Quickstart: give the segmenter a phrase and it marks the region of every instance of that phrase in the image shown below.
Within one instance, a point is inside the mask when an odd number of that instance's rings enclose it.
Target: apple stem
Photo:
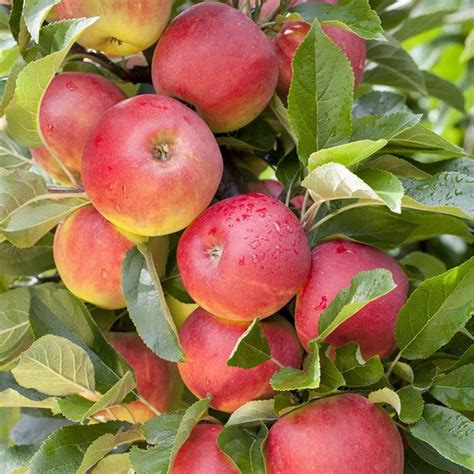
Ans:
[[[282,369],[286,367],[273,357],[271,357],[271,359],[278,367]]]
[[[386,375],[387,379],[388,379],[392,372],[395,366],[401,358],[402,352],[400,351],[390,365],[387,371]]]

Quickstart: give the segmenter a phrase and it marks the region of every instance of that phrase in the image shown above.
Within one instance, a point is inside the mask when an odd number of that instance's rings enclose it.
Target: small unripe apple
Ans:
[[[201,3],[187,9],[172,21],[161,38],[155,51],[152,64],[152,75],[154,87],[158,93],[173,96],[193,105],[214,132],[228,132],[242,127],[257,117],[267,105],[275,89],[278,76],[278,62],[274,46],[271,41],[252,20],[236,9],[221,3]]]
[[[363,396],[356,394],[342,394],[312,402],[288,414],[275,423],[270,430],[266,447],[266,462],[268,474],[319,474],[360,473],[403,474],[404,453],[402,440],[397,428],[387,413],[372,404]]]
[[[148,236],[169,234],[185,228],[208,206],[218,187],[223,171],[223,162],[216,139],[204,121],[192,110],[174,99],[154,94],[137,96],[124,101],[104,113],[91,135],[84,151],[82,167],[82,176],[84,187],[94,206],[110,221],[126,230]]]
[[[296,50],[304,40],[310,29],[310,25],[303,21],[289,21],[284,23],[275,40],[279,61],[279,76],[277,88],[279,95],[283,98],[287,97],[291,82],[293,72],[292,67],[292,61]],[[338,27],[330,25],[324,25],[322,28],[325,34],[344,52],[351,64],[355,78],[354,89],[358,86],[362,79],[366,55],[366,50],[365,41],[361,38],[353,33]],[[336,4],[337,0],[311,0],[307,3],[329,3]],[[295,0],[290,4],[293,6],[307,2]]]
[[[397,287],[387,294],[373,301],[343,323],[328,337],[327,341],[337,347],[353,341],[358,343],[365,358],[369,358],[375,355],[386,357],[391,353],[395,346],[394,331],[395,323],[401,308],[406,301],[408,289],[408,279],[401,267],[393,258],[381,251],[363,244],[338,240],[334,240],[317,246],[312,252],[312,266],[307,283],[297,298],[295,320],[298,337],[308,351],[308,341],[318,336],[318,325],[321,314],[336,296],[339,291],[350,286],[352,278],[359,272],[380,268],[389,270]]]
[[[77,72],[66,72],[55,76],[46,91],[41,103],[39,119],[41,132],[47,144],[51,150],[77,180],[80,180],[81,163],[83,151],[89,136],[99,119],[106,110],[126,98],[125,94],[111,81],[96,74]],[[45,146],[31,149],[34,159],[53,179],[63,184],[71,184],[68,178],[60,166]]]
[[[155,43],[163,31],[168,21],[171,11],[172,0],[62,0],[56,7],[56,12],[60,19],[65,19],[89,17],[100,17],[98,21],[85,30],[81,35],[78,42],[85,47],[101,51],[109,55],[129,55],[143,50]]]
[[[177,250],[177,263],[186,289],[195,302],[213,314],[225,319],[247,321],[272,315],[286,304],[305,283],[311,265],[311,255],[306,236],[297,218],[283,203],[269,196],[257,193],[252,193],[229,198],[214,204],[196,219],[186,230],[180,239]]]
[[[250,369],[228,366],[227,362],[238,340],[248,327],[248,323],[229,321],[218,318],[199,307],[186,320],[179,332],[180,340],[186,356],[186,361],[178,364],[179,371],[184,382],[190,391],[199,398],[203,398],[210,394],[212,398],[211,407],[224,412],[232,412],[248,401],[270,397],[274,393],[269,383],[272,375],[280,368],[272,359]],[[301,367],[302,351],[292,326],[282,316],[276,316],[270,319],[262,321],[261,325],[269,344],[272,356],[276,360],[284,367]]]
[[[121,272],[123,260],[127,251],[145,238],[118,228],[109,222],[90,205],[76,211],[67,217],[57,228],[54,241],[54,257],[57,269],[66,287],[79,298],[103,308],[114,309],[125,307],[125,302],[122,292],[122,279]],[[166,261],[168,249],[168,237],[161,237],[153,243],[152,248],[158,273],[162,274]]]
[[[230,459],[220,450],[217,444],[217,437],[224,427],[217,425],[200,423],[193,428],[189,437],[182,446],[178,452],[171,469],[170,474],[239,474],[240,472]]]
[[[178,372],[176,364],[162,359],[155,354],[147,347],[136,333],[111,332],[107,335],[110,342],[129,364],[133,370],[135,375],[137,393],[161,413],[174,410],[180,406],[183,389],[183,385]],[[116,418],[133,423],[142,423],[156,416],[156,413],[139,400],[115,406],[109,409]],[[107,412],[103,412],[103,417],[108,419]]]

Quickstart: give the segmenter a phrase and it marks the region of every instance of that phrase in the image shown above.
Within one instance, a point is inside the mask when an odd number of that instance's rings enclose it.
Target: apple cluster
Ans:
[[[397,288],[370,304],[338,328],[327,340],[335,347],[356,340],[364,356],[389,356],[395,345],[393,333],[396,317],[408,294],[407,277],[394,259],[379,250],[353,242],[335,241],[323,243],[311,251],[304,229],[292,210],[277,198],[284,191],[280,182],[269,180],[250,184],[252,192],[213,202],[223,174],[223,160],[215,134],[234,131],[252,122],[266,108],[275,90],[285,102],[291,82],[293,55],[310,28],[304,21],[286,21],[272,40],[243,12],[221,3],[200,3],[185,10],[169,23],[171,0],[120,2],[110,0],[99,2],[64,0],[55,8],[60,19],[99,15],[101,19],[80,37],[81,45],[113,55],[135,54],[158,41],[151,65],[154,93],[129,97],[111,81],[94,73],[64,72],[56,76],[45,93],[40,112],[40,125],[46,146],[31,150],[36,161],[54,180],[68,185],[70,175],[82,184],[91,202],[67,217],[55,230],[54,253],[57,269],[66,287],[80,299],[106,309],[125,308],[121,269],[126,252],[140,242],[149,242],[159,277],[164,276],[170,234],[181,232],[177,249],[177,263],[183,284],[196,305],[184,305],[170,296],[166,297],[172,312],[186,312],[177,323],[186,361],[174,365],[154,355],[135,333],[109,333],[110,343],[127,359],[136,374],[139,393],[159,411],[172,411],[181,398],[182,382],[198,399],[211,395],[211,408],[230,414],[247,402],[273,396],[270,378],[281,367],[301,368],[304,349],[311,352],[308,342],[318,335],[318,319],[340,290],[349,286],[352,277],[361,271],[379,268],[390,270]],[[370,472],[401,473],[403,469],[403,449],[397,429],[388,416],[360,395],[343,394],[313,402],[280,419],[270,430],[266,451],[268,473]],[[221,426],[199,423],[177,455],[172,472],[239,472],[215,444]],[[255,318],[259,318],[273,358],[249,370],[226,365],[235,345]],[[325,33],[346,53],[354,71],[355,87],[360,83],[365,59],[365,42],[354,34],[334,26],[324,26]],[[112,408],[115,418],[142,423],[154,414],[138,401]],[[296,296],[295,326],[277,313]],[[260,17],[271,15],[280,4],[272,0],[264,3]],[[293,209],[302,208],[302,197],[292,198]]]

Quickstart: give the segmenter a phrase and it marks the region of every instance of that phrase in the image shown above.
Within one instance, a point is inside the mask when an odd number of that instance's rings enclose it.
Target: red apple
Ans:
[[[303,41],[310,29],[310,25],[302,21],[289,21],[284,23],[275,40],[279,61],[279,67],[280,71],[277,89],[280,96],[286,98],[288,93],[293,73],[292,68],[292,61],[296,50]],[[345,53],[351,64],[355,78],[354,89],[358,86],[362,80],[364,65],[366,57],[366,50],[365,41],[361,38],[353,33],[338,27],[328,25],[324,25],[323,30],[328,37]],[[313,0],[309,3],[328,3],[337,4],[336,0]],[[292,2],[291,6],[307,2],[297,0]]]
[[[202,3],[187,9],[173,20],[161,38],[155,51],[152,64],[153,83],[157,92],[175,97],[195,106],[198,112],[215,132],[225,132],[235,130],[247,124],[257,117],[267,105],[275,89],[278,76],[278,62],[274,46],[269,38],[246,16],[237,10],[221,3]]]
[[[186,227],[208,206],[218,187],[223,171],[223,161],[215,138],[203,120],[193,111],[173,98],[156,95],[139,95],[114,106],[103,115],[90,137],[83,156],[82,176],[85,189],[95,207],[110,221],[126,230],[148,236],[170,234]]]
[[[183,387],[176,364],[164,360],[157,356],[147,347],[136,333],[110,332],[108,338],[115,349],[120,353],[134,370],[137,386],[137,393],[160,412],[167,412],[176,409],[180,406]],[[143,423],[157,415],[141,401],[137,400],[132,402],[116,406],[109,409],[116,418],[125,421]],[[107,417],[106,411],[103,415]]]
[[[397,287],[389,293],[370,303],[336,329],[326,340],[337,347],[351,341],[358,343],[365,358],[369,358],[375,355],[388,356],[395,347],[394,330],[397,317],[407,297],[409,279],[395,260],[381,251],[371,247],[357,243],[335,240],[320,245],[313,250],[310,276],[305,286],[297,298],[295,319],[298,337],[308,351],[308,341],[318,336],[318,326],[320,315],[341,289],[349,287],[352,279],[358,272],[381,268],[390,270]]]
[[[98,21],[87,29],[79,38],[79,43],[88,48],[98,50],[110,55],[129,55],[143,50],[155,43],[163,31],[168,21],[171,11],[172,0],[63,0],[56,7],[56,11],[60,19],[64,19],[88,17],[101,17]]]
[[[213,314],[225,319],[246,321],[269,316],[284,306],[305,283],[310,267],[311,256],[306,236],[298,220],[284,204],[273,198],[262,194],[252,193],[229,198],[211,206],[186,229],[179,242],[177,252],[178,267],[185,287],[192,298],[201,306]]]
[[[230,459],[220,450],[217,444],[217,438],[223,427],[218,425],[206,424],[198,424],[193,428],[189,437],[179,450],[173,464],[170,474],[238,474],[240,472]]]
[[[116,227],[105,219],[92,206],[88,205],[71,214],[57,228],[54,241],[54,257],[57,269],[66,287],[78,297],[103,308],[116,309],[125,307],[125,301],[122,293],[121,282],[121,268],[126,252],[145,238],[134,234],[130,233]],[[162,275],[166,264],[168,248],[168,237],[161,237],[152,240],[151,247],[158,273]]]
[[[204,398],[208,393],[212,396],[211,407],[224,412],[232,412],[248,401],[270,397],[274,393],[269,383],[272,375],[280,368],[271,360],[249,369],[228,366],[227,362],[238,340],[247,329],[248,324],[220,319],[199,307],[186,320],[179,332],[180,340],[186,356],[186,362],[178,363],[178,368],[184,382],[190,391],[199,398]],[[302,352],[292,326],[282,317],[277,316],[261,323],[270,347],[272,357],[285,367],[301,367]]]
[[[404,456],[402,439],[395,425],[387,413],[373,405],[363,396],[356,394],[342,394],[318,400],[292,412],[275,423],[270,430],[266,448],[266,461],[268,474],[329,474],[355,473],[376,474],[403,474]]]
[[[81,161],[84,148],[88,137],[101,116],[107,109],[126,98],[125,94],[111,81],[96,74],[77,72],[65,72],[54,77],[45,93],[41,104],[39,120],[42,134],[47,144],[51,150],[78,181],[80,179]],[[71,184],[61,167],[51,155],[46,147],[38,147],[31,150],[34,159],[49,175],[57,181],[64,184]]]

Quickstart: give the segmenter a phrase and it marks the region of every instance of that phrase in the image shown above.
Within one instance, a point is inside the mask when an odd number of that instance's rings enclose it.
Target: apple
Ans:
[[[46,143],[50,149],[79,182],[80,176],[82,154],[89,135],[103,113],[112,106],[125,99],[126,95],[111,81],[97,74],[78,72],[66,72],[55,76],[46,91],[40,106],[39,122],[42,134]],[[60,183],[72,185],[61,167],[45,146],[31,149],[32,155],[37,163],[54,179]]]
[[[208,206],[218,187],[223,171],[223,161],[215,137],[202,119],[189,108],[174,99],[149,93],[130,98],[111,108],[104,113],[91,135],[84,151],[82,166],[82,177],[85,190],[96,208],[109,220],[125,230],[147,236],[170,234],[186,227]]]
[[[175,325],[179,330],[185,321],[194,310],[198,308],[198,305],[194,304],[183,303],[168,293],[165,297],[168,307],[173,318]]]
[[[114,309],[125,307],[121,284],[122,279],[121,272],[122,263],[127,251],[145,238],[118,228],[104,218],[90,204],[69,215],[57,228],[54,240],[54,257],[57,269],[66,287],[79,298],[103,308]],[[166,262],[168,247],[168,237],[160,237],[151,246],[158,273],[162,275]]]
[[[230,320],[251,321],[257,317],[262,318],[272,315],[286,304],[305,283],[311,264],[311,255],[306,236],[297,218],[283,203],[269,196],[257,193],[250,193],[219,201],[204,212],[185,230],[179,241],[177,251],[177,263],[185,288],[196,303],[211,313]]]
[[[115,349],[120,353],[133,369],[137,383],[136,390],[143,398],[160,412],[166,412],[174,410],[180,406],[183,389],[183,385],[178,372],[176,364],[162,359],[155,354],[147,347],[136,333],[112,332],[107,335],[109,340]],[[127,403],[109,408],[113,416],[121,420],[133,423],[143,423],[157,415],[140,400]],[[98,417],[110,418],[110,414],[106,411],[100,413]]]
[[[226,132],[238,129],[249,123],[261,113],[268,103],[275,89],[278,77],[278,62],[275,48],[271,41],[252,20],[236,9],[221,3],[201,3],[185,10],[172,21],[160,39],[154,54],[152,65],[152,75],[154,87],[158,93],[173,96],[193,105],[214,132]]]
[[[375,406],[364,397],[357,394],[342,394],[318,400],[293,411],[276,422],[270,429],[266,447],[267,474],[323,474],[356,473],[402,474],[404,463],[403,443],[396,426],[385,411]]]
[[[271,397],[273,392],[269,383],[272,375],[280,368],[272,359],[252,368],[246,369],[228,366],[227,362],[238,340],[248,327],[248,323],[224,320],[212,315],[201,308],[197,308],[184,323],[179,332],[180,339],[186,358],[185,362],[178,363],[178,369],[185,384],[191,392],[199,398],[203,398],[211,394],[211,408],[230,413],[248,401]],[[269,344],[272,357],[285,367],[301,367],[302,351],[292,326],[282,316],[276,316],[270,319],[262,321],[261,325]]]
[[[284,23],[281,29],[275,39],[275,43],[278,54],[279,62],[279,76],[277,88],[279,95],[283,98],[287,97],[292,77],[292,61],[296,50],[303,41],[310,29],[310,25],[303,21],[289,21]],[[355,79],[354,88],[358,86],[362,79],[366,54],[366,50],[365,41],[361,38],[353,33],[338,27],[329,25],[324,25],[323,30],[328,37],[345,53],[351,64],[354,74]],[[337,4],[336,0],[313,0],[309,3],[328,3]],[[290,4],[292,6],[307,2],[295,0]]]
[[[240,474],[239,470],[234,464],[219,448],[217,444],[217,438],[223,427],[219,425],[201,423],[193,427],[189,437],[179,450],[177,454],[169,474],[203,474],[207,473],[212,474]]]
[[[266,179],[256,182],[249,182],[248,185],[250,192],[258,192],[272,196],[277,199],[284,193],[285,189],[283,185],[277,180],[271,179]],[[304,196],[300,195],[297,195],[290,199],[290,203],[296,210],[301,210],[303,206]]]
[[[109,55],[129,55],[146,49],[155,43],[163,31],[170,17],[172,0],[63,0],[55,8],[60,19],[66,19],[88,17],[100,17],[98,21],[89,27],[80,37],[78,42],[85,47],[101,51]]]
[[[305,286],[297,298],[295,320],[298,337],[308,351],[308,341],[318,336],[318,326],[320,315],[336,296],[339,291],[350,286],[352,278],[359,272],[380,268],[390,270],[397,287],[387,294],[370,303],[338,327],[326,340],[336,347],[351,341],[358,342],[365,359],[376,355],[387,357],[395,347],[394,330],[396,320],[401,308],[406,301],[409,283],[406,274],[395,260],[383,252],[367,245],[339,240],[335,240],[320,245],[313,250],[310,276]]]

